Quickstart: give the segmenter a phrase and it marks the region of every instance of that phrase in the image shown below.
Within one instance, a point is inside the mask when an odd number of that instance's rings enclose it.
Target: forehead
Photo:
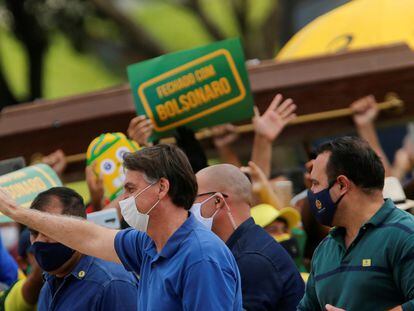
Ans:
[[[41,209],[44,213],[45,212],[53,214],[62,214],[64,206],[63,208],[63,206],[59,199],[55,197],[51,197],[49,202],[41,207]]]
[[[315,179],[319,179],[323,176],[326,176],[326,168],[329,160],[330,154],[329,152],[323,152],[317,156],[313,163],[313,167],[311,173],[311,177]]]
[[[138,171],[126,170],[125,173],[125,184],[130,183],[128,184],[138,185],[144,182],[145,182],[144,175],[144,174]]]

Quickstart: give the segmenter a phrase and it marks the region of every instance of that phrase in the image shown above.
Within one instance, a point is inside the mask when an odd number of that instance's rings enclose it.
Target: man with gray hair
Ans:
[[[124,157],[124,166],[126,170],[125,191],[119,203],[125,220],[132,228],[120,231],[108,229],[82,220],[30,210],[18,206],[4,192],[0,191],[0,212],[53,239],[85,254],[116,262],[122,263],[126,269],[140,275],[138,310],[241,310],[242,304],[239,272],[234,257],[221,240],[202,226],[188,211],[192,205],[197,191],[196,179],[187,158],[183,152],[175,146],[161,144],[156,146],[145,148]]]
[[[198,191],[196,202],[190,210],[197,219],[219,236],[227,245],[235,257],[240,271],[243,301],[243,307],[248,310],[295,310],[304,292],[304,283],[293,261],[286,251],[262,228],[256,224],[250,214],[252,195],[252,185],[246,176],[235,166],[228,164],[221,164],[208,167],[196,173],[198,185]]]

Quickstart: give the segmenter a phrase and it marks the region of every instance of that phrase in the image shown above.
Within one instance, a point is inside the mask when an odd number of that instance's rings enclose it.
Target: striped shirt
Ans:
[[[327,238],[323,240],[315,251],[312,261],[312,267],[305,294],[297,310],[325,310],[325,305],[330,304],[348,311],[357,310],[386,310],[402,304],[404,310],[414,310],[414,216],[395,207],[392,201],[387,199],[375,215],[361,227],[357,236],[350,246],[346,248],[344,240],[345,228],[333,228]]]

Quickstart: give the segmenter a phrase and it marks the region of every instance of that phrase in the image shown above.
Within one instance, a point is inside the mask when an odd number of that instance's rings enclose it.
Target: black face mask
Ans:
[[[311,210],[313,214],[317,221],[323,225],[332,226],[333,219],[337,209],[337,207],[340,202],[345,194],[344,194],[335,202],[333,202],[330,194],[330,190],[336,182],[336,180],[329,184],[328,188],[326,188],[314,194],[309,188],[307,195]]]
[[[75,251],[72,249],[60,243],[52,243],[38,242],[34,242],[31,247],[31,251],[32,251],[39,265],[44,271],[48,272],[53,271],[59,268],[65,264],[73,255]]]

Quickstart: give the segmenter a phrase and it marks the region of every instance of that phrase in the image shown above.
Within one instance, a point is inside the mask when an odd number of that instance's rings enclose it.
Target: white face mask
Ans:
[[[207,218],[202,216],[201,213],[201,208],[203,204],[210,200],[210,199],[215,197],[215,195],[213,195],[211,196],[205,200],[199,203],[194,203],[190,209],[190,212],[194,215],[196,219],[200,222],[209,230],[211,230],[213,222],[214,217],[218,212],[219,210],[217,209],[212,216]]]
[[[119,201],[119,204],[121,209],[121,213],[128,224],[139,231],[146,232],[148,227],[149,219],[149,213],[156,207],[160,200],[157,201],[145,214],[140,212],[137,207],[135,200],[138,196],[155,184],[154,182],[146,187],[137,194],[135,196],[131,196],[126,199]]]

